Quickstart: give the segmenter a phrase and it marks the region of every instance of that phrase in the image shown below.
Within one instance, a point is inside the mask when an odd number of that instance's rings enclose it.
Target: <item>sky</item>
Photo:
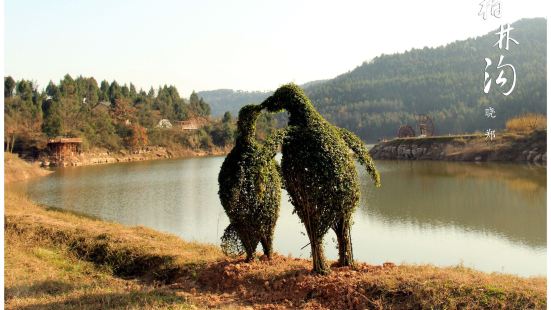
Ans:
[[[4,74],[36,81],[42,89],[51,80],[58,82],[65,74],[91,76],[98,81],[115,79],[122,84],[131,82],[139,88],[148,90],[150,86],[175,85],[182,96],[197,91],[224,88],[247,90],[273,90],[283,83],[294,82],[299,84],[315,80],[332,78],[346,72],[379,55],[403,52],[414,48],[433,47],[484,34],[496,29],[502,24],[529,17],[546,17],[547,8],[543,0],[502,0],[502,17],[498,19],[491,17],[485,20],[478,16],[480,0],[468,1],[431,0],[427,1],[286,1],[181,1],[161,0],[157,1],[129,0],[6,0],[4,10]]]

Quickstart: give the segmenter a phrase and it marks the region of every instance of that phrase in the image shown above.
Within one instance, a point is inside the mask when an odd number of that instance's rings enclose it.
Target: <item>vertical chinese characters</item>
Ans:
[[[510,95],[513,91],[516,85],[516,70],[512,64],[503,63],[504,57],[503,53],[500,57],[497,65],[497,69],[500,70],[498,76],[495,80],[495,83],[499,85],[503,89],[509,80],[509,79],[504,76],[506,67],[508,68],[512,74],[512,78],[508,90],[501,93],[506,96]],[[508,24],[500,26],[500,31],[495,33],[499,36],[499,40],[493,45],[496,46],[496,44],[501,51],[504,47],[506,51],[509,50],[509,42],[513,42],[515,45],[520,43],[510,36],[510,31],[514,29]],[[492,81],[491,77],[487,70],[492,64],[492,60],[489,58],[485,58],[486,64],[485,70],[484,89],[484,93],[489,93],[491,87]]]
[[[492,16],[496,18],[500,18],[501,16],[501,1],[499,0],[484,0],[479,4],[481,8],[478,15],[482,17],[485,21],[488,17],[488,15]]]
[[[517,81],[516,75],[517,73],[515,68],[512,64],[504,62],[505,55],[501,54],[497,63],[496,68],[499,72],[496,79],[494,80],[488,71],[493,63],[491,58],[485,57],[485,62],[483,91],[486,95],[490,92],[493,82],[499,86],[500,91],[503,95],[508,96],[514,91]],[[518,41],[511,37],[511,32],[514,28],[509,24],[501,24],[499,30],[495,34],[499,36],[499,40],[492,46],[496,46],[502,51],[508,51],[511,45],[519,45]],[[480,4],[480,10],[478,15],[482,17],[484,21],[490,16],[497,18],[501,18],[502,10],[502,4],[500,0],[483,0]],[[496,111],[493,107],[485,108],[485,114],[486,118],[496,118]],[[486,140],[492,141],[495,137],[495,129],[486,129]]]

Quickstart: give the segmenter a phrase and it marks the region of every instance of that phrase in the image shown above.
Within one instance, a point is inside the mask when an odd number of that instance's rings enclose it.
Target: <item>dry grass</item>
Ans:
[[[143,227],[130,227],[89,218],[58,210],[47,210],[36,205],[18,194],[7,191],[5,195],[5,226],[7,231],[23,236],[30,242],[42,244],[46,243],[60,247],[66,247],[79,258],[105,266],[113,271],[114,275],[137,277],[160,282],[168,282],[174,279],[185,268],[192,268],[221,257],[221,252],[218,247],[194,243],[186,242],[173,235],[165,234]]]
[[[239,259],[230,259],[223,257],[218,247],[186,242],[176,237],[140,227],[126,227],[37,206],[23,197],[8,192],[5,197],[6,207],[6,304],[8,308],[29,309],[40,308],[188,308],[195,305],[201,308],[261,308],[270,309],[293,308],[322,309],[449,309],[459,308],[514,309],[544,309],[546,305],[546,278],[522,278],[508,275],[488,274],[461,267],[447,268],[386,264],[382,266],[359,264],[356,270],[333,267],[330,275],[324,277],[310,273],[311,261],[277,256],[271,261],[258,260],[248,265]]]
[[[460,137],[455,138],[452,143],[446,146],[445,151],[446,156],[451,157],[458,156],[473,157],[477,155],[484,154],[489,154],[501,148],[508,147],[509,143],[504,141],[503,136],[497,136],[490,144],[484,135],[480,135],[478,136],[474,136],[467,139]],[[474,154],[471,156],[469,155]]]
[[[187,300],[171,291],[142,284],[134,280],[124,280],[113,276],[107,271],[98,269],[92,263],[79,260],[64,251],[54,247],[37,245],[29,246],[27,242],[12,235],[6,236],[10,243],[5,252],[5,309],[122,309],[163,309],[167,308],[180,309],[188,309],[192,307]]]
[[[32,164],[25,161],[21,159],[15,154],[7,152],[4,152],[4,180],[5,184],[18,181],[26,180],[31,178],[40,176],[44,176],[52,172],[41,168],[38,163]]]
[[[527,113],[507,120],[506,124],[506,128],[508,132],[526,133],[533,132],[537,130],[546,130],[546,116],[541,114]]]

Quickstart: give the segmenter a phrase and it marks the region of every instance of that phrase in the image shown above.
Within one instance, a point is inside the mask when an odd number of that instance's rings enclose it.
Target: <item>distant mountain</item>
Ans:
[[[383,55],[329,81],[309,87],[306,91],[322,115],[335,124],[350,129],[367,141],[375,141],[381,137],[394,137],[400,125],[408,123],[415,126],[415,114],[427,114],[433,118],[437,133],[441,134],[479,131],[504,128],[507,118],[526,112],[546,113],[546,54],[546,18],[520,20],[511,25],[510,37],[518,41],[518,45],[510,41],[509,51],[493,45],[499,40],[498,29],[480,37],[454,42],[442,47],[415,49],[401,54]],[[487,70],[494,79],[500,74],[496,68],[501,55],[505,56],[502,64],[511,64],[516,70],[516,87],[508,97],[501,93],[509,90],[512,77],[510,68],[505,69],[504,75],[509,81],[501,90],[498,84],[492,83],[489,95],[483,92],[485,57],[491,58],[492,64]],[[491,106],[496,112],[496,118],[487,118],[484,111]]]
[[[323,80],[318,80],[307,82],[301,85],[300,85],[303,89],[307,89],[313,86],[319,85],[324,83],[330,80],[328,79],[321,79]]]
[[[247,91],[227,89],[216,89],[218,90],[202,91],[198,92],[198,95],[208,102],[211,108],[211,112],[213,116],[222,116],[226,111],[230,111],[235,117],[241,107],[248,104],[257,104],[261,102],[273,93],[273,91]],[[307,89],[313,86],[321,84],[329,80],[318,80],[312,81],[300,85],[303,89]]]
[[[211,108],[211,114],[214,116],[222,116],[226,111],[230,111],[236,117],[239,110],[242,106],[249,104],[256,104],[261,102],[266,98],[271,95],[272,92],[252,91],[253,92],[239,90],[225,89],[216,89],[218,90],[202,91],[196,93],[207,102],[208,102]]]

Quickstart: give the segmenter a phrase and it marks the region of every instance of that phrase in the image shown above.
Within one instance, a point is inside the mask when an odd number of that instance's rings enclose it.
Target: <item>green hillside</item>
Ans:
[[[509,50],[500,50],[495,44],[499,39],[497,30],[480,37],[454,42],[442,47],[415,49],[401,54],[383,55],[327,82],[309,87],[307,92],[321,113],[332,122],[355,132],[368,142],[383,137],[393,137],[401,124],[415,125],[415,113],[429,114],[434,120],[438,134],[480,131],[490,128],[503,128],[508,118],[525,112],[546,113],[546,20],[542,18],[521,20],[511,25],[513,29],[509,35],[520,43],[510,43]],[[488,95],[483,92],[485,57],[491,58],[493,64],[488,71],[495,78],[498,74],[496,68],[500,55],[504,55],[503,63],[512,64],[518,73],[515,90],[508,97],[502,94],[498,85],[493,84]],[[496,110],[496,119],[486,118],[484,109],[490,106]],[[502,92],[508,91],[510,84],[506,84]],[[504,77],[510,78],[507,70]]]

